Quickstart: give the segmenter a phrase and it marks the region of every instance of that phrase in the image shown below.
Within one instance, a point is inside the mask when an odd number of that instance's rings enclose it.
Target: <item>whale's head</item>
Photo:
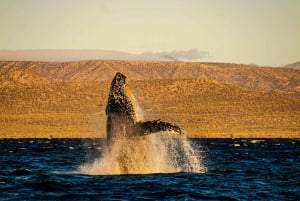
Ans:
[[[137,116],[136,107],[133,101],[133,96],[129,87],[126,80],[126,76],[121,73],[118,72],[112,80],[109,94],[108,101],[106,109],[106,115],[108,116],[112,115],[116,115],[124,119],[126,119],[127,123],[134,123],[138,121]]]
[[[125,93],[126,89],[125,90],[127,83],[126,79],[127,77],[123,74],[118,72],[114,77],[111,83],[110,93],[111,94],[109,95],[114,94],[117,95],[115,94],[121,95]]]

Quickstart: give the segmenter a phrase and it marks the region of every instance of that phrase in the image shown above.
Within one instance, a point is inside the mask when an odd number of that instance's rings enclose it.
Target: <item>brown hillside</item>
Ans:
[[[160,62],[123,61],[83,61],[79,62],[59,63],[33,62],[0,62],[0,137],[105,137],[105,109],[110,82],[114,75],[118,71],[125,73],[129,79],[136,97],[144,111],[146,119],[160,119],[178,124],[187,131],[189,136],[208,137],[300,137],[300,71],[286,68],[279,68],[259,67],[247,65],[211,63]]]
[[[147,80],[137,81],[132,79],[129,83],[136,97],[144,111],[145,119],[160,119],[178,124],[187,132],[189,136],[202,137],[300,137],[300,99],[286,95],[251,91],[213,81],[183,79],[185,80]],[[110,81],[102,82],[68,82],[37,84],[7,88],[0,88],[0,123],[2,127],[0,131],[0,137],[105,137],[105,110]]]
[[[0,74],[6,73],[15,70],[20,70],[29,69],[49,79],[66,82],[71,81],[79,82],[86,81],[109,81],[117,71],[122,72],[132,79],[138,80],[165,79],[190,79],[213,80],[220,82],[255,91],[274,92],[300,94],[300,71],[284,68],[259,67],[252,65],[232,64],[210,63],[198,63],[176,62],[156,62],[134,61],[81,61],[79,62],[53,63],[39,62],[0,62]]]
[[[297,69],[295,70],[300,70],[300,61],[298,62],[286,65],[285,67],[288,68]]]
[[[34,71],[30,69],[25,68],[25,69],[12,69],[5,73],[0,74],[0,88],[4,88],[8,87],[9,88],[18,86],[22,86],[38,84],[46,84],[50,82],[50,80],[49,79],[45,77],[40,75]]]

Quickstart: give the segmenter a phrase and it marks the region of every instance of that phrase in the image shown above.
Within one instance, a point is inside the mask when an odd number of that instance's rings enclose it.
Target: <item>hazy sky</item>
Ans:
[[[0,49],[95,49],[118,50],[133,53],[141,53],[146,51],[155,52],[196,49],[200,52],[208,52],[209,57],[201,59],[201,61],[208,61],[248,63],[277,66],[300,61],[300,0],[0,0]]]

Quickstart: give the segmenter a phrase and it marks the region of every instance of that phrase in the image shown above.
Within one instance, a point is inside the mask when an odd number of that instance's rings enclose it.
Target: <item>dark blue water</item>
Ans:
[[[79,166],[86,162],[91,161],[101,156],[104,144],[104,140],[87,140],[65,139],[60,140],[36,139],[21,139],[17,140],[0,140],[0,200],[144,200],[264,200],[300,200],[300,139],[271,139],[259,141],[255,140],[225,139],[197,139],[192,140],[194,148],[202,150],[198,153],[203,155],[203,162],[207,169],[207,173],[185,173],[134,175],[120,175],[94,176],[81,174],[77,171]]]

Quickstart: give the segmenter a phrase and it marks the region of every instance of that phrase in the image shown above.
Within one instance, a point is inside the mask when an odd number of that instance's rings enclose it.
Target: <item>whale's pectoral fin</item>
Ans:
[[[185,133],[177,126],[167,122],[165,122],[158,120],[151,120],[153,121],[139,122],[135,124],[134,125],[134,129],[135,135],[146,135],[162,131],[168,131],[175,132],[175,134],[182,135]]]

